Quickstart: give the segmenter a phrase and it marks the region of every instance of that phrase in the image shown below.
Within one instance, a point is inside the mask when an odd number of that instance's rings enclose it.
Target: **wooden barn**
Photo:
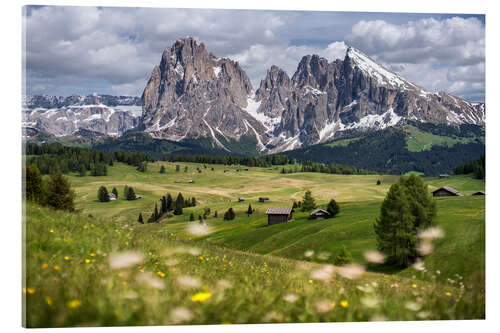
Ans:
[[[317,208],[310,212],[310,214],[309,219],[313,220],[320,219],[326,219],[330,217],[330,214],[326,211],[320,208]]]
[[[269,208],[265,211],[268,217],[268,225],[270,225],[288,222],[292,220],[292,208]]]
[[[432,193],[434,197],[453,196],[462,196],[464,195],[457,190],[451,187],[442,187],[438,189],[432,192]]]
[[[259,197],[259,202],[263,203],[269,201],[269,198],[267,197]]]
[[[482,195],[484,196],[485,195],[485,191],[480,191],[476,192],[472,194],[473,196]]]

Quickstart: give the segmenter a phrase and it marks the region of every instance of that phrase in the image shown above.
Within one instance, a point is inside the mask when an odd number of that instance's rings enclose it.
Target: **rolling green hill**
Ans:
[[[433,243],[436,250],[422,261],[426,271],[418,271],[411,267],[403,270],[366,263],[364,252],[375,249],[373,225],[386,191],[399,177],[376,175],[336,175],[313,173],[280,174],[278,170],[254,167],[237,172],[238,166],[213,165],[214,171],[194,163],[154,162],[145,173],[119,162],[108,168],[107,176],[96,177],[68,175],[76,194],[76,214],[59,212],[26,203],[26,282],[24,292],[27,312],[26,325],[32,327],[135,325],[286,322],[447,319],[484,318],[484,258],[485,212],[484,197],[474,197],[469,194],[484,188],[484,182],[465,175],[443,179],[425,178],[431,190],[444,185],[452,186],[464,193],[464,197],[438,199],[437,225],[444,230],[445,237]],[[306,212],[295,211],[293,222],[267,227],[265,211],[269,207],[288,207],[295,200],[301,200],[305,189],[310,189],[318,204],[323,205],[332,197],[339,202],[341,213],[334,219],[309,221]],[[160,197],[168,192],[197,198],[198,206],[184,209],[185,214],[163,219],[158,223],[142,224],[136,223],[139,212],[148,217]],[[352,254],[355,262],[368,270],[357,278],[324,264],[331,264],[343,244]],[[115,185],[119,192],[118,200],[105,203],[97,202],[97,190],[101,184],[111,189]],[[206,207],[212,209],[202,233],[196,232],[199,222],[189,222],[189,214],[200,215]],[[123,200],[121,196],[124,185],[132,186],[144,198],[134,201]],[[127,253],[134,263],[121,269],[113,269],[117,254]],[[236,220],[224,221],[221,216],[231,206],[236,212]],[[258,196],[270,196],[270,203],[257,203]],[[245,213],[250,203],[255,211],[250,217]],[[166,174],[159,174],[160,165],[166,166]],[[237,202],[237,197],[244,197],[247,201]],[[217,209],[219,218],[213,217]],[[181,171],[175,171],[177,163]]]
[[[456,127],[410,122],[406,125],[393,127],[378,131],[365,133],[353,133],[351,137],[340,138],[331,142],[286,152],[284,154],[299,161],[312,161],[326,163],[335,163],[354,166],[358,168],[391,174],[404,174],[410,171],[417,171],[429,176],[435,176],[442,173],[451,173],[456,166],[467,162],[484,154],[485,149],[484,140],[484,127],[472,125],[463,125]]]

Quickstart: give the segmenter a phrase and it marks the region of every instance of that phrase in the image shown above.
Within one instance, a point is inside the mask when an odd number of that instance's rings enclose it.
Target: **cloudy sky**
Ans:
[[[213,55],[228,57],[239,62],[249,76],[255,89],[270,66],[276,64],[292,76],[301,57],[308,54],[318,54],[331,61],[345,56],[346,44],[357,48],[392,70],[432,91],[443,90],[471,101],[484,101],[485,89],[485,18],[481,15],[406,14],[390,13],[326,12],[187,9],[67,7],[32,7],[25,7],[24,15],[26,79],[27,93],[57,95],[100,93],[128,95],[141,95],[154,65],[160,62],[162,51],[180,37],[192,36],[204,44]]]

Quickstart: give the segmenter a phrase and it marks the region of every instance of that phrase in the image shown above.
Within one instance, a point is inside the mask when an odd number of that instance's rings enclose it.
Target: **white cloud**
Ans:
[[[428,18],[397,25],[381,20],[367,21],[363,20],[354,25],[351,32],[346,38],[348,44],[358,48],[407,78],[431,90],[444,90],[468,99],[484,99],[485,27],[478,18],[467,18],[453,17],[442,20],[437,20],[433,18]]]
[[[430,90],[445,90],[465,98],[484,99],[484,77],[485,37],[484,24],[476,18],[421,19],[410,20],[411,14],[390,14],[400,22],[407,16],[409,21],[401,25],[388,22],[389,15],[383,16],[384,20],[376,19],[381,15],[361,13],[225,10],[138,8],[112,8],[48,6],[38,8],[32,7],[26,19],[27,48],[26,53],[28,93],[66,94],[93,91],[108,93],[140,95],[154,65],[159,63],[162,51],[180,37],[191,36],[204,43],[209,51],[218,56],[230,57],[240,62],[256,88],[270,66],[276,64],[292,76],[303,55],[317,54],[331,60],[344,57],[346,46],[343,39],[400,74]]]

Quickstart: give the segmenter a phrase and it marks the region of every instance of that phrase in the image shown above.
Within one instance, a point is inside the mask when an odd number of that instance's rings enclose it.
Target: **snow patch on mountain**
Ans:
[[[270,132],[274,131],[275,127],[281,122],[281,117],[269,117],[262,112],[257,112],[261,104],[261,101],[256,101],[254,95],[248,96],[247,101],[247,106],[243,110],[245,111],[262,124],[266,128],[266,132]]]

